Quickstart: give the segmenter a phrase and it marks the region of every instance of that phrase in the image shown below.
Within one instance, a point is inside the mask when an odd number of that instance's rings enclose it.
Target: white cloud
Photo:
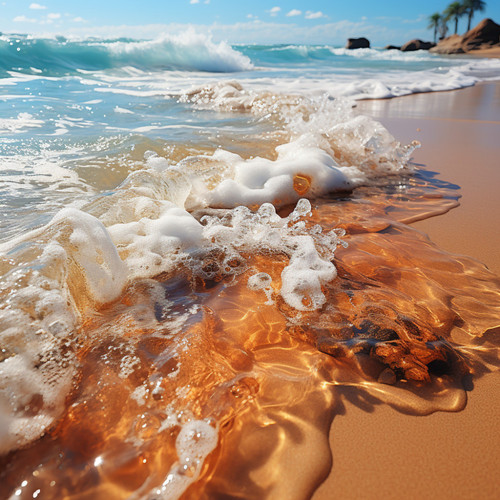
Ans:
[[[362,21],[352,22],[347,20],[323,23],[307,23],[307,27],[284,22],[264,22],[254,17],[243,22],[232,24],[180,24],[116,25],[89,26],[89,23],[66,23],[56,28],[55,22],[43,25],[32,20],[32,32],[46,36],[61,35],[72,37],[83,37],[94,36],[111,38],[128,37],[142,39],[149,39],[161,36],[165,33],[178,34],[184,33],[189,29],[193,29],[198,33],[203,33],[212,37],[215,43],[223,40],[231,43],[253,43],[257,40],[263,43],[295,43],[328,44],[344,46],[348,38],[362,34],[368,38],[373,46],[380,47],[389,44],[399,45],[413,38],[424,39],[430,32],[424,28],[408,30],[408,25],[393,25],[389,27]]]
[[[86,22],[87,21],[83,18],[78,16],[78,17],[73,18],[73,22],[82,23]]]
[[[29,9],[36,10],[43,10],[47,9],[47,7],[43,5],[41,5],[37,3],[31,3],[29,7]]]
[[[135,38],[150,38],[161,35],[166,32],[173,34],[182,34],[189,28],[212,37],[215,42],[223,40],[233,43],[251,43],[258,40],[264,43],[329,43],[339,45],[345,45],[347,38],[361,32],[372,41],[373,35],[382,33],[379,26],[370,30],[370,26],[360,22],[356,23],[345,21],[333,23],[302,26],[293,25],[286,23],[257,21],[255,17],[244,22],[226,25],[222,24],[200,25],[173,24],[105,26],[95,27],[72,26],[70,30],[71,35],[116,37],[127,36]],[[388,43],[385,37],[381,45]],[[391,41],[396,37],[390,37]]]
[[[37,21],[36,19],[30,18],[25,17],[27,16],[21,15],[20,16],[16,16],[13,20],[13,22],[21,22],[32,23],[36,23]]]
[[[305,18],[308,19],[317,19],[321,18],[326,17],[321,11],[314,12],[310,11],[307,11],[305,15]]]
[[[205,0],[204,3],[205,4],[210,4],[210,0]]]
[[[420,15],[415,19],[403,19],[402,22],[406,24],[416,24],[420,23],[424,21],[427,21],[428,17],[429,16],[424,15]]]
[[[61,18],[61,14],[59,13],[49,13],[47,16],[48,19],[51,20],[56,20]]]
[[[293,9],[287,13],[286,16],[289,17],[299,16],[302,15],[302,11],[297,9]]]
[[[190,0],[190,4],[198,4],[199,2],[199,0]]]
[[[277,6],[275,6],[269,10],[270,15],[273,17],[277,15],[281,10],[281,8]]]

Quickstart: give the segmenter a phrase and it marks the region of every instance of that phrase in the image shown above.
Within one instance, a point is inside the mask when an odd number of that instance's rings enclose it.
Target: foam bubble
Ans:
[[[58,227],[58,231],[67,247],[67,252],[80,268],[82,272],[82,278],[86,280],[92,296],[97,302],[104,303],[115,299],[121,292],[128,278],[126,268],[119,256],[116,247],[112,241],[108,232],[101,222],[94,217],[77,209],[67,208],[58,213],[53,219],[52,224]],[[69,230],[68,236],[64,233]]]
[[[204,462],[207,456],[214,450],[217,445],[218,439],[218,430],[203,420],[190,420],[183,424],[176,440],[176,449],[178,457],[178,461],[170,471],[163,483],[157,488],[150,492],[148,498],[162,498],[171,500],[179,498],[189,485],[195,481],[199,477]]]
[[[222,255],[218,261],[211,260],[210,275],[202,269],[197,271],[205,278],[213,278],[219,273],[228,275],[246,270],[245,264],[232,267],[226,263],[230,260],[244,263],[247,255],[271,253],[289,256],[289,262],[281,274],[281,289],[276,290],[289,306],[301,311],[308,311],[320,308],[326,301],[320,286],[335,278],[336,270],[332,261],[335,250],[340,241],[336,232],[323,233],[318,225],[312,232],[304,221],[310,214],[311,206],[308,200],[302,199],[288,217],[281,218],[276,214],[274,206],[270,204],[263,204],[255,214],[243,207],[239,207],[227,213],[225,217],[207,216],[202,220],[206,224],[204,232],[205,241],[210,242],[214,250],[218,249]],[[269,302],[272,298],[271,277],[265,273],[261,272],[249,277],[248,287],[255,290],[263,289]]]
[[[271,282],[272,284],[272,279],[270,275],[266,273],[262,272],[254,275],[249,278],[247,286],[253,290],[259,290],[266,289],[270,288]]]
[[[333,280],[337,274],[334,264],[320,257],[313,240],[307,236],[296,237],[297,249],[291,256],[289,265],[284,269],[281,276],[282,282],[281,295],[289,306],[301,311],[318,309],[325,303],[326,299],[321,289],[321,285]]]
[[[259,157],[246,160],[234,156],[225,164],[233,166],[231,176],[224,179],[212,189],[205,185],[198,184],[196,194],[197,200],[203,200],[204,204],[213,207],[235,207],[239,205],[249,206],[262,204],[271,201],[278,206],[296,202],[300,196],[306,195],[312,197],[334,191],[350,190],[352,186],[349,178],[340,170],[332,157],[318,147],[308,147],[303,138],[296,141],[280,146],[276,149],[278,156],[276,160],[271,160]]]
[[[43,435],[64,409],[65,398],[70,389],[75,372],[75,362],[71,344],[75,340],[78,315],[70,305],[72,301],[66,285],[68,269],[66,262],[66,252],[56,243],[52,242],[42,248],[24,248],[22,253],[31,265],[15,265],[15,261],[11,261],[12,269],[3,278],[0,288],[0,295],[3,299],[0,311],[0,342],[2,346],[0,357],[0,418],[5,426],[0,444],[0,454],[27,444]]]
[[[246,110],[264,118],[274,118],[290,135],[289,141],[276,147],[277,158],[271,159],[257,157],[244,160],[236,155],[217,150],[212,157],[189,158],[178,165],[183,171],[196,170],[196,162],[203,167],[219,168],[220,176],[216,186],[203,185],[203,179],[199,179],[190,202],[219,207],[260,204],[270,201],[277,205],[296,202],[301,196],[314,197],[330,192],[348,190],[389,174],[396,174],[409,167],[408,160],[417,143],[403,148],[381,124],[366,116],[354,116],[349,102],[342,100],[333,101],[324,95],[316,98],[306,98],[296,95],[283,95],[250,91],[233,82],[224,82],[191,90],[183,97],[199,106],[227,110]]]

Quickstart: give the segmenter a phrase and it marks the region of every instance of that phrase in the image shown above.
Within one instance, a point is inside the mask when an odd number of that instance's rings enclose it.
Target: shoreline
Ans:
[[[382,122],[395,137],[404,144],[416,139],[421,143],[421,147],[413,153],[413,161],[418,165],[423,165],[426,170],[437,173],[439,179],[459,186],[460,206],[444,215],[416,222],[412,226],[427,234],[441,249],[475,258],[480,261],[496,274],[500,276],[500,234],[492,229],[500,218],[500,205],[497,201],[497,191],[496,186],[500,185],[500,171],[498,167],[500,127],[500,82],[483,82],[474,86],[456,90],[406,96],[389,100],[367,101],[358,104],[358,109]]]
[[[469,56],[470,55],[477,57],[484,58],[500,58],[500,46],[495,46],[497,47],[493,47],[485,49],[478,49],[471,51],[467,52],[465,55]]]
[[[474,389],[468,393],[468,403],[463,411],[456,413],[438,412],[425,417],[405,416],[387,406],[379,405],[371,414],[345,401],[345,412],[334,419],[330,433],[330,443],[334,464],[330,475],[314,494],[313,500],[370,498],[375,499],[421,498],[434,497],[442,499],[469,498],[495,499],[500,486],[496,465],[500,462],[498,446],[500,431],[496,424],[500,401],[498,390],[500,376],[497,371],[474,380]],[[500,235],[496,229],[500,216],[496,185],[500,185],[500,172],[498,161],[500,157],[500,113],[500,81],[451,91],[412,95],[386,100],[374,100],[358,103],[358,110],[382,122],[402,144],[417,138],[423,146],[414,153],[414,162],[437,174],[438,179],[460,185],[460,206],[442,215],[411,224],[424,233],[441,248],[454,253],[468,255],[484,263],[495,274],[500,275]]]

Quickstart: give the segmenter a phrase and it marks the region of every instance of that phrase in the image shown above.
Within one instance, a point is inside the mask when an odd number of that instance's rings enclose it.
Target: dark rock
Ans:
[[[442,40],[430,52],[444,54],[459,54],[480,49],[488,49],[496,46],[500,46],[500,25],[487,18],[481,21],[478,25],[466,33],[462,36],[458,35],[453,35]]]
[[[369,40],[363,37],[360,38],[348,38],[346,46],[347,49],[370,48],[370,44]]]
[[[383,48],[386,50],[401,50],[401,47],[400,46],[388,45]]]
[[[401,46],[400,50],[404,52],[410,51],[423,50],[428,50],[435,46],[435,44],[431,42],[426,42],[418,39],[414,39],[406,43],[402,46]]]

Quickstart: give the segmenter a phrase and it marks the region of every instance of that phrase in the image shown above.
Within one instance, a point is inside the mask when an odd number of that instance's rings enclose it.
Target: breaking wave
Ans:
[[[247,57],[223,42],[216,43],[208,36],[188,31],[179,35],[164,35],[152,41],[137,41],[125,39],[70,41],[61,36],[55,39],[37,38],[26,36],[4,36],[0,38],[0,75],[5,77],[12,71],[34,74],[51,75],[73,74],[79,70],[91,71],[127,67],[134,67],[145,71],[166,70],[180,70],[210,72],[234,72],[252,69],[252,63]]]

